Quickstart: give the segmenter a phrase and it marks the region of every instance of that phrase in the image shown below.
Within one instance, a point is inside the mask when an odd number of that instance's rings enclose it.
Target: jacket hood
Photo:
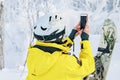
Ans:
[[[51,47],[60,49],[62,52],[67,53],[70,51],[70,46],[67,45],[70,44],[72,45],[74,43],[68,38],[66,38],[61,41],[64,43],[60,44],[47,42],[42,42],[37,40],[36,43],[36,45],[47,47]]]

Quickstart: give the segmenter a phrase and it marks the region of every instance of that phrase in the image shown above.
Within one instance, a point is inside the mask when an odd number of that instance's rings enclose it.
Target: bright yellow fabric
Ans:
[[[83,49],[81,51],[79,59],[81,61],[82,65],[80,65],[77,63],[77,59],[73,56],[67,54],[63,54],[64,51],[66,52],[67,50],[67,53],[70,49],[66,46],[62,46],[59,44],[51,43],[47,43],[37,42],[37,45],[48,46],[50,46],[62,49],[63,51],[56,51],[52,54],[51,54],[47,52],[45,52],[37,48],[29,48],[29,52],[27,60],[28,74],[27,78],[25,79],[28,80],[80,80],[87,75],[91,73],[95,70],[94,60],[91,49],[90,44],[90,42],[88,41],[82,41],[81,44],[83,44]]]

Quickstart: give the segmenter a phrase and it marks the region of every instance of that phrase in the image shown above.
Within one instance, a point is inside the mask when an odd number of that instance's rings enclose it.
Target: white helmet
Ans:
[[[65,33],[65,26],[66,28],[65,22],[63,18],[64,17],[62,17],[57,14],[55,14],[51,15],[50,14],[42,16],[35,26],[34,29],[34,37],[38,40],[45,42],[58,41],[59,40],[60,41],[63,37]]]

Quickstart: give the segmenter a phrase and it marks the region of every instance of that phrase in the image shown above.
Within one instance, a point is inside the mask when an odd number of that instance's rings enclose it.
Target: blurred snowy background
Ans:
[[[101,28],[105,19],[109,18],[114,21],[118,31],[117,32],[117,40],[114,51],[113,52],[114,55],[113,55],[109,71],[106,80],[114,80],[119,79],[120,71],[120,67],[119,69],[120,63],[120,58],[119,60],[120,52],[119,54],[120,50],[117,48],[120,48],[120,4],[120,0],[5,0],[0,0],[0,2],[2,1],[4,4],[4,25],[3,29],[4,39],[3,49],[4,57],[4,64],[5,68],[4,69],[0,71],[0,80],[9,80],[7,79],[14,80],[24,80],[25,76],[26,76],[27,70],[23,70],[24,68],[24,64],[26,59],[27,53],[27,49],[30,44],[32,40],[32,30],[36,22],[41,16],[46,14],[48,13],[52,13],[57,12],[63,14],[67,19],[68,17],[68,22],[70,26],[70,29],[76,25],[79,20],[81,12],[82,13],[86,13],[89,15],[90,31],[90,39],[92,46],[94,56],[95,55],[98,47],[101,30]],[[80,45],[76,45],[77,48]],[[75,39],[78,40],[79,38]]]

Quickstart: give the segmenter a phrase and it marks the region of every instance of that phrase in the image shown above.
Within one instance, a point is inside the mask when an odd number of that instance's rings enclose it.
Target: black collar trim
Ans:
[[[36,45],[32,47],[37,48],[46,52],[49,52],[51,54],[56,51],[62,51],[62,50],[54,47],[50,47],[44,46]]]

